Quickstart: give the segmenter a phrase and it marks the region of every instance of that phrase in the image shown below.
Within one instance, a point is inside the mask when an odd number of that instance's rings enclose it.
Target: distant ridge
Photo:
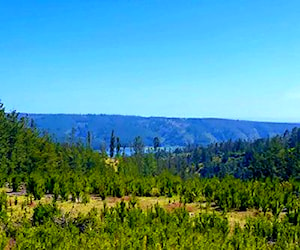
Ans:
[[[98,115],[90,114],[85,115],[67,114],[21,114],[21,116],[27,116],[33,119],[39,129],[45,130],[60,142],[66,141],[71,135],[72,128],[75,128],[75,137],[85,142],[88,131],[92,132],[93,141],[92,143],[94,148],[98,148],[104,140],[108,146],[111,131],[114,130],[116,136],[120,137],[122,144],[130,145],[136,136],[140,136],[143,138],[145,145],[152,146],[154,137],[159,136],[162,146],[183,146],[189,144],[197,144],[206,145],[210,143],[225,141],[230,139],[235,140],[239,139],[246,140],[250,140],[269,137],[284,133],[285,130],[291,130],[295,127],[300,127],[300,123],[257,122],[253,121],[235,120],[215,118],[177,118],[155,117],[128,116],[120,115],[108,115],[102,114]]]

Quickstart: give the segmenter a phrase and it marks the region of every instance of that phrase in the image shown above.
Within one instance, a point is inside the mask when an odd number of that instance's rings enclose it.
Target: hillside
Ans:
[[[72,128],[75,128],[75,137],[85,142],[88,131],[91,131],[93,137],[92,144],[97,149],[104,140],[108,146],[111,131],[114,130],[116,135],[120,138],[123,144],[129,145],[137,135],[143,138],[145,145],[152,145],[154,137],[159,136],[162,146],[183,146],[189,143],[205,145],[214,142],[226,141],[230,139],[234,140],[238,139],[249,140],[269,137],[283,133],[286,129],[290,130],[295,127],[299,127],[300,123],[281,123],[259,122],[234,120],[207,118],[203,119],[193,118],[186,119],[180,118],[148,117],[113,115],[96,115],[90,114],[86,115],[64,114],[29,114],[28,116],[34,120],[39,129],[48,131],[50,135],[53,135],[59,142],[64,141],[71,136]]]
[[[300,163],[300,129],[294,129],[290,132],[270,139],[256,140],[252,142],[230,141],[205,147],[184,147],[173,152],[157,151],[144,154],[139,151],[129,156],[119,155],[113,159],[81,144],[55,143],[46,135],[42,135],[25,119],[18,119],[16,112],[6,113],[0,102],[0,249],[141,249],[175,249],[179,248],[193,249],[299,249],[300,227],[300,187],[299,183]]]

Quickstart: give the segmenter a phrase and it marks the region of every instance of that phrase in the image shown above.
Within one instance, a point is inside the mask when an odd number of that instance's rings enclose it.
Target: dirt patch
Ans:
[[[171,203],[170,203],[166,205],[164,205],[164,207],[168,212],[172,212],[175,209],[179,208],[183,208],[184,206],[184,204],[180,202],[173,202]],[[185,208],[190,215],[194,215],[199,209],[197,208],[196,204],[187,204],[186,203]]]
[[[190,204],[186,205],[186,208],[189,213],[194,213],[198,211],[200,209],[194,204]]]
[[[33,208],[37,205],[35,204],[37,203],[33,202],[28,205],[32,208]]]
[[[182,203],[178,202],[173,202],[171,203],[170,203],[164,206],[164,207],[168,212],[172,212],[174,209],[184,207],[184,206]]]
[[[4,250],[8,250],[13,249],[16,243],[16,241],[15,240],[11,238],[8,242],[6,246],[5,245]]]
[[[111,203],[115,204],[115,203],[123,201],[122,200],[122,198],[114,197],[106,197],[104,201],[108,202],[106,203]]]
[[[129,196],[126,196],[122,197],[122,200],[127,201],[127,202],[131,200],[131,197]]]

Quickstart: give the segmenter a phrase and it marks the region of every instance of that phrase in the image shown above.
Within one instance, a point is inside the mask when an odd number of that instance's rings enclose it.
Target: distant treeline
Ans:
[[[230,139],[235,140],[241,139],[244,140],[253,140],[261,138],[266,138],[281,134],[287,129],[291,131],[293,127],[300,126],[300,123],[282,123],[260,122],[207,118],[191,118],[187,119],[181,118],[148,117],[113,115],[95,115],[89,114],[85,115],[65,114],[21,114],[20,117],[27,117],[33,120],[38,128],[46,131],[59,142],[64,142],[72,136],[85,143],[89,131],[91,134],[91,144],[94,149],[98,150],[104,145],[108,146],[110,142],[110,134],[113,129],[120,138],[122,146],[131,147],[135,137],[141,136],[146,146],[153,146],[153,138],[159,137],[162,146],[166,147],[183,146],[190,144],[207,145],[211,143],[226,141]]]

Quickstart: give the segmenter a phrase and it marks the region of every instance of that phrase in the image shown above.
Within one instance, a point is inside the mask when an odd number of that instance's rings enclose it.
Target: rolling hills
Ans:
[[[198,144],[205,145],[210,143],[223,141],[231,139],[253,140],[253,139],[270,137],[282,133],[286,130],[291,130],[295,127],[299,127],[300,123],[281,123],[261,122],[234,120],[210,118],[175,118],[153,117],[128,116],[118,115],[99,115],[89,114],[85,115],[67,114],[21,114],[21,116],[27,116],[33,119],[38,128],[46,131],[56,139],[61,142],[70,138],[73,127],[75,130],[75,137],[85,143],[88,131],[92,133],[92,144],[94,148],[99,148],[104,141],[109,146],[111,131],[114,130],[116,136],[120,137],[122,145],[130,145],[136,136],[141,136],[145,144],[149,146],[153,145],[153,137],[159,137],[162,145],[166,147],[171,146],[183,146],[189,144]]]

